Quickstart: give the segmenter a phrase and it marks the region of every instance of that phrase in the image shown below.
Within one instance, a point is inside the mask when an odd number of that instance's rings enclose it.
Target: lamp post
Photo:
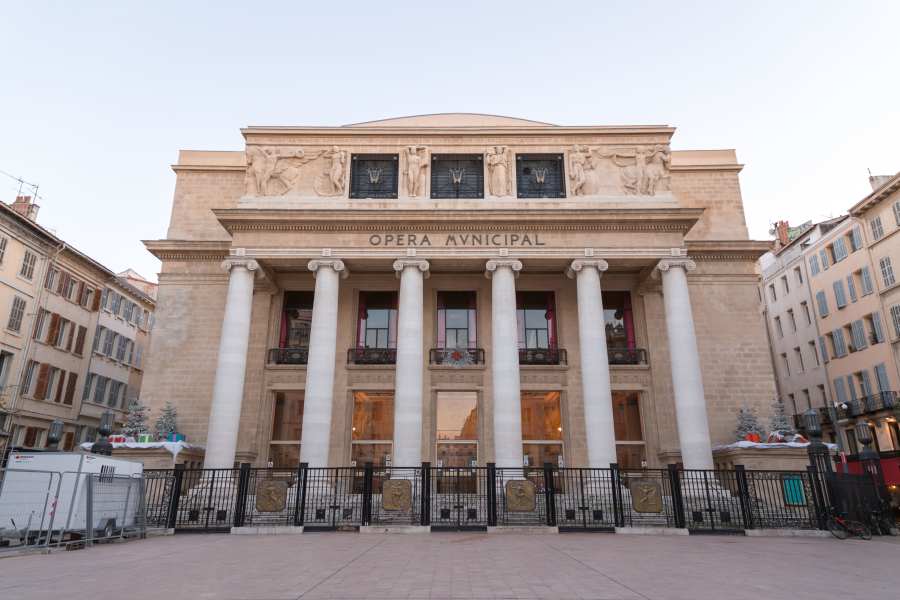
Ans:
[[[111,456],[113,448],[111,443],[109,442],[108,437],[112,432],[114,425],[114,414],[110,411],[105,411],[102,416],[98,432],[101,438],[92,445],[91,449],[91,453]]]
[[[48,448],[52,451],[59,451],[59,443],[63,435],[64,424],[60,419],[56,419],[51,422],[49,427],[47,440],[48,444]]]
[[[806,432],[810,439],[808,449],[808,453],[810,464],[822,473],[832,473],[833,471],[831,456],[827,445],[822,442],[822,429],[817,409],[810,409],[803,413],[803,424]]]
[[[874,440],[871,428],[867,421],[859,421],[855,426],[857,440],[863,445],[863,449],[859,453],[859,460],[864,473],[867,473],[872,476],[877,486],[880,494],[881,488],[884,484],[883,474],[881,468],[880,457],[877,451],[871,447]]]

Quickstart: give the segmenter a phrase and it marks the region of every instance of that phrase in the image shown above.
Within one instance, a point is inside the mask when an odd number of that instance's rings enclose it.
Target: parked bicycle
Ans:
[[[842,540],[846,539],[851,535],[858,537],[864,540],[872,540],[872,533],[868,526],[858,521],[851,520],[838,513],[832,512],[829,516],[826,522],[826,527],[834,537]]]
[[[896,524],[893,519],[890,504],[882,500],[874,507],[868,511],[869,517],[869,526],[872,532],[878,535],[896,535]]]

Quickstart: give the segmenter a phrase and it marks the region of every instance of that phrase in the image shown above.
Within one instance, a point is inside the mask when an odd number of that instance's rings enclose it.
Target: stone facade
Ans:
[[[515,427],[504,429],[517,410],[495,405],[499,389],[558,393],[563,460],[570,466],[589,464],[583,367],[598,369],[597,358],[582,357],[579,335],[603,324],[579,322],[578,282],[566,276],[576,260],[606,262],[599,285],[604,292],[628,292],[631,315],[627,360],[609,360],[610,392],[636,392],[639,401],[640,441],[647,466],[680,461],[685,431],[703,447],[730,442],[737,408],[745,404],[767,413],[775,393],[764,323],[758,312],[754,263],[768,244],[748,240],[738,179],[741,168],[732,150],[671,151],[672,127],[564,127],[483,115],[436,115],[340,127],[247,127],[245,152],[181,151],[171,221],[166,239],[145,242],[161,262],[158,314],[142,396],[156,409],[171,400],[178,408],[179,424],[191,443],[207,444],[210,425],[216,432],[214,465],[246,460],[262,466],[269,462],[274,410],[279,392],[305,393],[303,437],[327,440],[327,447],[303,448],[301,456],[324,456],[328,465],[350,464],[355,392],[392,392],[397,403],[399,382],[414,381],[410,397],[419,399],[394,415],[396,423],[421,423],[419,457],[436,462],[437,396],[456,390],[477,396],[477,463],[491,462],[517,444]],[[360,347],[357,331],[362,292],[400,292],[399,331],[421,331],[421,372],[413,373],[398,341],[396,364],[354,364],[352,349]],[[502,306],[492,306],[492,298],[514,291],[553,292],[553,348],[566,350],[568,359],[535,364],[508,362],[506,351],[518,342],[495,319],[516,319],[509,295]],[[435,364],[428,351],[439,347],[438,292],[474,291],[478,350],[485,356],[473,364]],[[308,365],[273,360],[270,351],[282,346],[281,321],[286,291],[315,291]],[[433,198],[433,161],[445,155],[465,155],[484,162],[481,198]],[[360,176],[376,181],[390,165],[354,172],[361,159],[374,155],[397,161],[396,198],[352,198]],[[538,165],[523,179],[515,161],[535,157],[562,164],[562,188],[552,197],[522,198],[525,189],[554,169]],[[672,346],[687,361],[678,394],[673,387]],[[423,270],[395,272],[398,258],[427,262]],[[519,263],[501,283],[491,263]],[[246,297],[235,277],[256,282]],[[337,327],[318,335],[315,328],[333,318]],[[240,373],[229,372],[228,365],[244,363]],[[321,298],[330,298],[331,318]],[[701,465],[713,462],[707,449]]]

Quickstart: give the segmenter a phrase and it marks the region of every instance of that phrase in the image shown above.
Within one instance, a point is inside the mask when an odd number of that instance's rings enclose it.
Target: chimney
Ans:
[[[32,202],[32,196],[17,196],[15,200],[9,207],[15,212],[31,221],[36,222],[37,214],[40,207]]]
[[[873,191],[877,190],[890,180],[894,175],[869,175],[869,181]]]
[[[789,226],[788,222],[783,220],[775,223],[775,236],[778,243],[778,248],[783,247],[790,243],[789,230]]]

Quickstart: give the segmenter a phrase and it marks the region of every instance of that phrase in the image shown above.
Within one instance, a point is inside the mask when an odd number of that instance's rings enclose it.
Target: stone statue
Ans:
[[[509,165],[508,150],[502,146],[497,146],[487,151],[486,155],[489,177],[489,189],[490,195],[497,197],[507,196],[510,194]]]
[[[314,189],[319,196],[339,196],[344,194],[344,184],[347,162],[347,152],[342,150],[337,146],[333,146],[332,149],[323,153],[325,158],[329,161],[327,167],[322,176],[316,178],[314,185]]]
[[[426,147],[411,146],[406,149],[406,172],[407,192],[410,197],[417,197],[422,190],[422,176],[429,165]]]
[[[572,182],[572,186],[571,191],[573,196],[581,195],[585,195],[587,192],[585,185],[587,181],[586,171],[592,167],[590,153],[585,151],[585,147],[576,144],[569,154],[569,171]]]
[[[648,195],[655,195],[657,190],[664,191],[668,191],[668,184],[670,161],[670,152],[667,147],[660,145],[656,145],[649,153],[645,169],[645,190]]]
[[[670,158],[669,150],[664,146],[658,145],[650,149],[637,147],[632,151],[622,151],[614,150],[610,153],[601,155],[605,158],[611,158],[617,166],[621,167],[621,179],[626,194],[637,195],[655,195],[661,182],[668,180],[668,170]]]
[[[264,196],[273,195],[270,183],[274,181],[281,184],[284,189],[277,193],[282,194],[291,189],[294,182],[289,173],[290,167],[283,165],[280,161],[287,159],[299,159],[303,162],[308,162],[302,149],[286,152],[282,152],[277,149],[252,146],[245,151],[247,163],[246,179],[247,195]]]

